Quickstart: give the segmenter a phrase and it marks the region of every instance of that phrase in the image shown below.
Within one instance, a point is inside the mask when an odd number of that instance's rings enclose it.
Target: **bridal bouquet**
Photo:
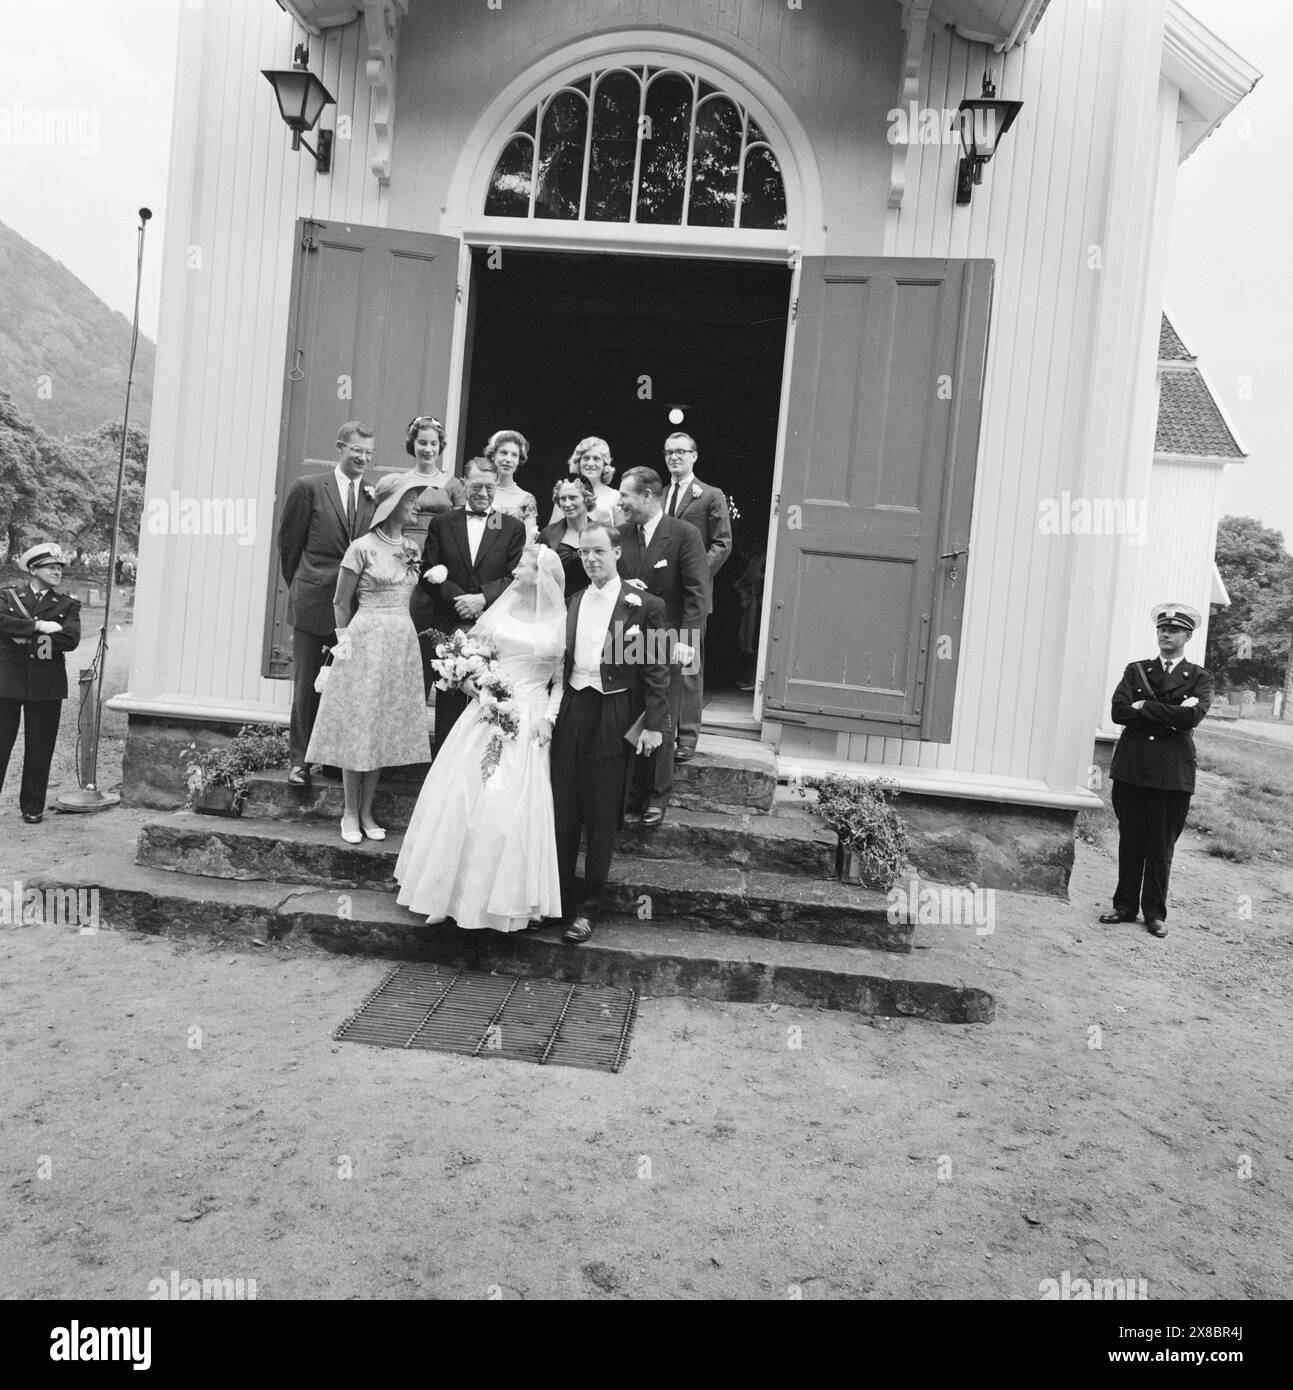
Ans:
[[[482,781],[487,781],[499,764],[505,741],[515,741],[520,729],[520,720],[514,704],[512,685],[498,672],[497,651],[490,642],[460,631],[449,634],[433,633],[436,640],[432,665],[439,678],[435,683],[437,690],[462,689],[470,681],[480,705],[477,721],[494,729],[481,762]]]

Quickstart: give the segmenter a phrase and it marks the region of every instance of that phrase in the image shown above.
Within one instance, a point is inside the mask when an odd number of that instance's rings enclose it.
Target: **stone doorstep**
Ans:
[[[584,947],[566,946],[556,928],[505,936],[488,931],[467,933],[448,926],[430,928],[396,904],[392,894],[359,889],[343,895],[276,884],[223,881],[217,884],[123,862],[118,855],[100,851],[28,879],[30,887],[95,888],[99,891],[100,927],[248,949],[255,938],[277,951],[364,955],[514,971],[574,982],[635,988],[647,996],[683,996],[744,1003],[772,1003],[950,1023],[988,1023],[995,1017],[995,1000],[989,991],[964,983],[962,971],[976,973],[967,936],[940,938],[939,949],[909,956],[850,947],[752,939],[723,932],[691,933],[670,926],[621,919],[604,923]]]
[[[614,862],[608,889],[612,909],[635,915],[645,909],[652,919],[695,931],[724,931],[775,939],[862,947],[895,952],[911,951],[913,925],[890,921],[886,896],[824,878],[665,859],[621,857]],[[402,837],[393,833],[386,841],[347,845],[332,826],[276,822],[254,822],[178,813],[145,825],[139,835],[137,864],[199,877],[309,885],[344,890],[389,887]]]

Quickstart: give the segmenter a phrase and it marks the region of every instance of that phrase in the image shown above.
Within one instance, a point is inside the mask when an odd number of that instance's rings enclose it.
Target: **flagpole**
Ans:
[[[90,665],[80,676],[81,697],[78,719],[77,769],[79,790],[62,794],[54,803],[58,810],[77,813],[105,810],[120,803],[120,794],[102,792],[98,787],[98,760],[102,713],[103,674],[105,670],[122,507],[131,395],[139,332],[139,318],[146,223],[153,217],[150,209],[142,207],[139,211],[136,288],[116,488],[107,577],[105,607],[98,645]]]

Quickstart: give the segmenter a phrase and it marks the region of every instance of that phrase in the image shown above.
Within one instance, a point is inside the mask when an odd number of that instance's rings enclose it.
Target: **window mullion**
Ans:
[[[684,181],[684,200],[682,208],[680,226],[687,226],[689,214],[691,181],[693,167],[699,96],[698,85],[700,80],[693,74],[689,79],[692,87],[692,108],[691,112],[687,162]]]
[[[742,135],[738,163],[738,177],[736,189],[736,203],[734,211],[734,217],[733,228],[738,230],[741,226],[744,173],[749,135],[749,113],[742,107]]]
[[[640,86],[639,116],[637,123],[637,135],[635,153],[635,161],[629,222],[637,223],[636,211],[640,186],[643,133],[643,124],[646,113],[647,91],[647,68],[644,64],[639,78]]]
[[[579,222],[585,220],[591,158],[591,147],[593,136],[593,126],[597,85],[600,79],[598,74],[594,74],[590,83],[589,94],[587,98],[586,133],[581,192],[578,217]]]

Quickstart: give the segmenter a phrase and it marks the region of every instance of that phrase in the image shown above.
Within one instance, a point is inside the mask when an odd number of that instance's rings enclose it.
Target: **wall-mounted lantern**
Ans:
[[[982,168],[994,155],[1000,140],[1011,126],[1022,107],[1023,102],[996,99],[996,88],[986,70],[983,77],[981,98],[965,98],[958,108],[961,142],[965,153],[958,165],[956,204],[961,205],[970,204],[973,186],[982,182]]]
[[[303,146],[315,159],[317,172],[324,175],[330,172],[333,132],[326,130],[319,130],[317,151],[302,139],[303,134],[313,129],[327,104],[335,104],[335,100],[318,78],[308,71],[308,48],[303,43],[295,49],[293,69],[287,70],[261,70],[273,88],[283,120],[292,132],[292,150],[298,150]]]

